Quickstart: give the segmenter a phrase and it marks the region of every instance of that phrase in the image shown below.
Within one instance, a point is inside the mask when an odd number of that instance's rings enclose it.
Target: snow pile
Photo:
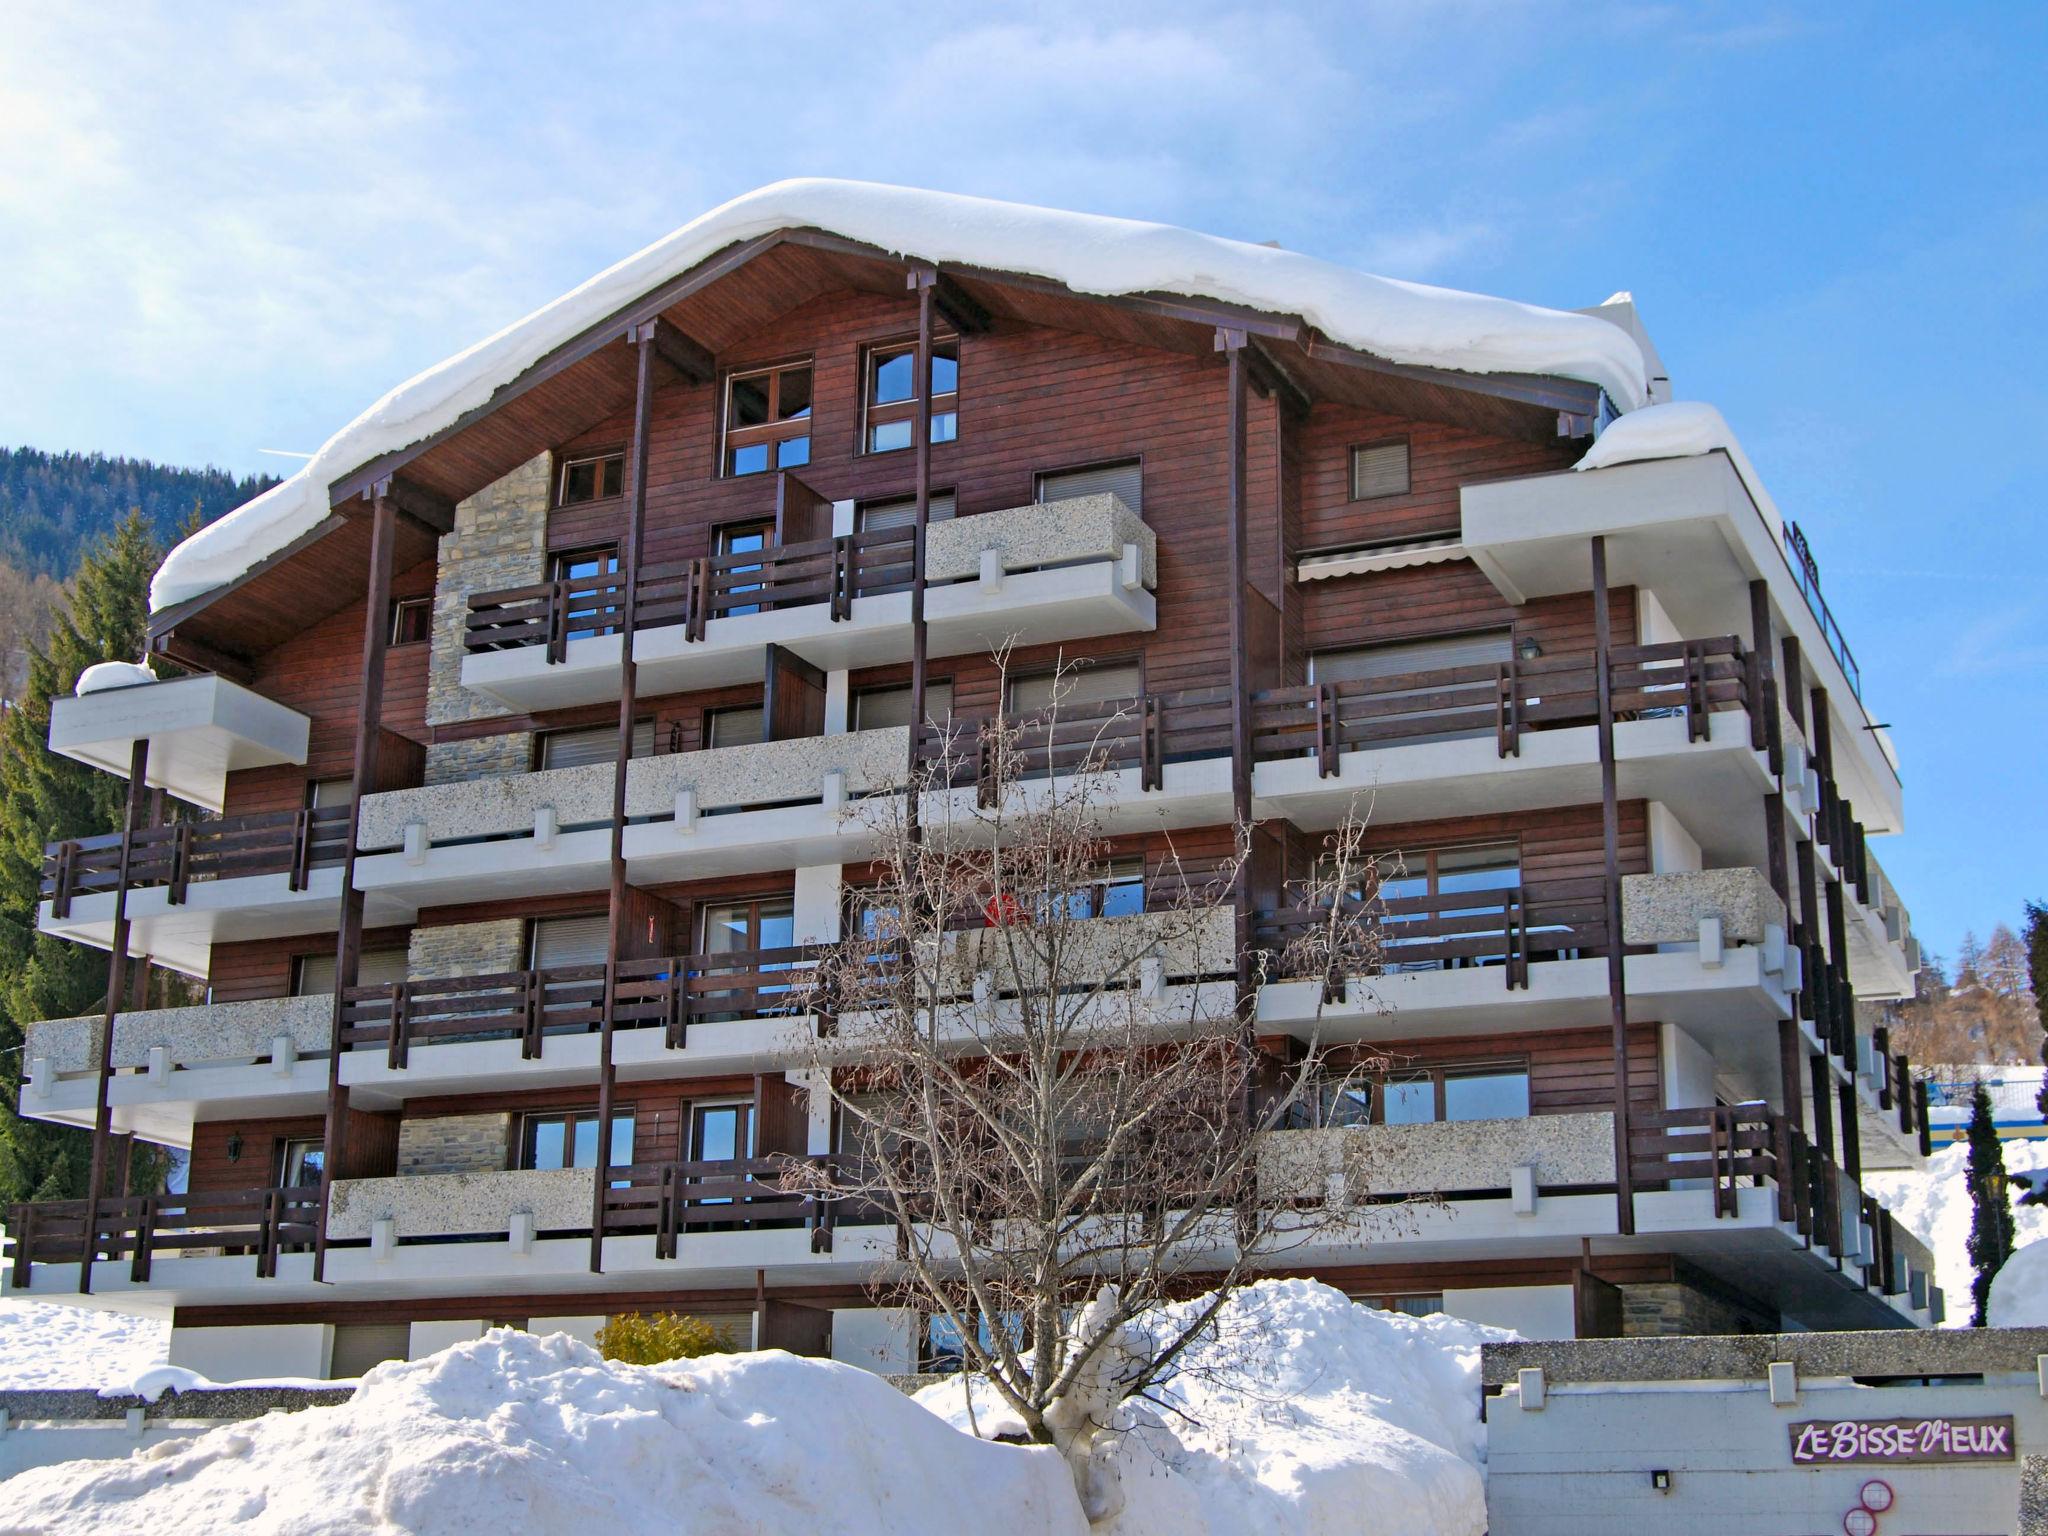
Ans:
[[[74,695],[79,696],[157,682],[158,678],[148,667],[138,663],[119,661],[104,661],[87,667],[80,673],[74,688]]]
[[[1636,410],[1607,426],[1574,468],[1582,472],[1618,464],[1669,458],[1696,456],[1718,450],[1738,450],[1732,431],[1718,409],[1703,402],[1673,401]]]
[[[1004,1531],[1086,1536],[1068,1470],[1056,1452],[986,1444],[953,1432],[880,1379],[857,1368],[770,1352],[639,1367],[610,1362],[563,1334],[543,1338],[501,1328],[423,1360],[376,1367],[347,1405],[277,1414],[155,1446],[119,1462],[76,1462],[26,1471],[0,1484],[0,1529],[21,1535],[89,1530],[108,1536],[210,1536],[230,1528],[254,1536],[333,1536],[405,1532],[502,1536],[640,1536],[801,1531],[813,1536],[908,1532],[957,1533],[970,1510],[986,1513]]]
[[[1376,1536],[1477,1536],[1485,1530],[1484,1427],[1480,1419],[1479,1345],[1510,1333],[1444,1317],[1415,1319],[1360,1305],[1317,1281],[1264,1281],[1245,1290],[1219,1313],[1217,1333],[1192,1347],[1176,1375],[1131,1409],[1112,1462],[1125,1507],[1095,1529],[1107,1536],[1286,1536],[1369,1530]],[[963,1429],[969,1424],[964,1395],[957,1381],[926,1388],[917,1400]],[[984,1385],[975,1393],[975,1423],[984,1436],[1015,1430],[1015,1420]],[[1176,1307],[1153,1330],[1162,1334]]]
[[[786,228],[815,228],[909,258],[1051,278],[1081,293],[1108,296],[1166,292],[1300,317],[1333,340],[1400,363],[1481,373],[1510,372],[1572,377],[1600,385],[1623,411],[1645,400],[1645,363],[1634,339],[1605,319],[1379,277],[1292,252],[1213,237],[1168,226],[863,182],[801,178],[772,184],[717,207],[504,330],[400,385],[336,434],[292,478],[186,540],[171,552],[151,585],[152,608],[165,609],[234,579],[314,527],[329,514],[329,486],[374,459],[409,447],[448,426],[550,351],[727,247]]]
[[[1959,1142],[1932,1155],[1924,1171],[1866,1173],[1865,1186],[1911,1231],[1929,1246],[1936,1258],[1937,1280],[1945,1295],[1947,1315],[1944,1326],[1965,1327],[1972,1321],[1971,1287],[1974,1276],[1967,1250],[1972,1213],[1968,1182],[1968,1146]],[[2028,1139],[2004,1141],[2002,1151],[2007,1170],[2014,1175],[2048,1170],[2048,1140]],[[2016,1179],[2014,1188],[2015,1244],[2048,1242],[2048,1207],[2016,1204],[2023,1189]]]
[[[2048,1326],[2048,1240],[2037,1240],[2017,1249],[1994,1277],[1987,1305],[1987,1322],[1990,1327],[2023,1327]]]
[[[127,1383],[165,1359],[169,1330],[165,1319],[143,1317],[11,1296],[0,1299],[0,1388],[18,1389],[97,1388],[113,1382]]]

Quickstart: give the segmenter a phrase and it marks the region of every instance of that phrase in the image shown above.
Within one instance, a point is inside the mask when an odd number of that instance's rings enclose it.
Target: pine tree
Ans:
[[[1968,1174],[1973,1210],[1968,1252],[1975,1274],[1972,1286],[1974,1309],[1972,1326],[1986,1327],[1988,1300],[1994,1276],[2013,1252],[2015,1232],[2006,1171],[1989,1092],[1980,1082],[1976,1088],[1968,1130],[1969,1159]]]
[[[130,513],[82,562],[70,601],[46,645],[31,652],[27,688],[0,724],[0,1205],[20,1200],[74,1197],[85,1192],[90,1140],[88,1133],[15,1116],[25,1066],[24,1029],[30,1021],[96,1012],[105,1002],[107,959],[101,952],[35,932],[44,846],[50,841],[119,830],[127,790],[121,780],[46,751],[51,700],[70,694],[83,668],[100,661],[138,658],[146,641],[147,585],[163,553],[139,510]]]

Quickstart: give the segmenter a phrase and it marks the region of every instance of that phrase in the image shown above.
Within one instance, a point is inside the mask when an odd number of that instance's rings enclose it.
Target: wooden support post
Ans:
[[[622,562],[624,594],[620,625],[622,666],[609,841],[610,863],[607,956],[604,970],[599,1050],[598,1109],[589,1264],[591,1273],[602,1273],[605,1208],[612,1148],[612,1113],[615,1082],[614,1037],[618,997],[618,971],[625,946],[628,917],[627,872],[624,850],[627,792],[637,701],[637,664],[634,657],[639,573],[644,535],[651,416],[656,361],[664,356],[661,321],[655,320],[632,328],[627,337],[636,350],[636,388],[631,435],[626,458],[626,536]]]
[[[1774,792],[1764,797],[1767,867],[1768,876],[1772,889],[1785,904],[1789,925],[1792,908],[1785,819],[1784,798],[1782,792]]]
[[[1594,605],[1603,842],[1603,891],[1606,922],[1606,951],[1613,1054],[1617,1203],[1617,1231],[1630,1236],[1635,1230],[1629,1132],[1627,1002],[1619,862],[1619,810],[1612,681],[1612,633],[1605,536],[1595,536],[1590,543]]]
[[[911,707],[905,805],[906,827],[913,858],[922,839],[920,776],[927,705],[928,632],[925,618],[927,554],[930,505],[930,469],[934,306],[940,277],[935,269],[921,268],[910,273],[908,283],[918,298],[918,328],[913,382],[917,403],[914,431],[914,514],[913,567],[910,594],[910,617],[912,636]]]
[[[1781,780],[1784,768],[1783,736],[1777,681],[1772,659],[1774,649],[1767,582],[1758,578],[1750,583],[1751,617],[1751,649],[1757,687],[1751,702],[1751,710],[1760,717],[1770,773]]]
[[[1237,869],[1233,892],[1237,1003],[1246,1039],[1256,1031],[1256,1001],[1251,962],[1252,925],[1249,856],[1252,827],[1252,716],[1248,598],[1248,501],[1247,468],[1249,334],[1242,330],[1218,327],[1213,345],[1226,356],[1226,450],[1228,545],[1227,575],[1231,689],[1231,778],[1233,827],[1246,861]]]
[[[356,734],[342,875],[319,1204],[314,1248],[313,1279],[323,1281],[332,1187],[345,1153],[348,1092],[340,1077],[344,1053],[345,995],[358,981],[365,902],[354,881],[362,803],[376,781],[386,651],[390,630],[390,597],[397,527],[397,503],[386,485],[372,493],[371,544],[361,672],[355,716]]]
[[[127,907],[134,839],[150,803],[145,783],[148,764],[148,737],[139,737],[132,743],[128,789],[123,815],[105,1003],[98,1037],[97,1093],[78,1284],[79,1294],[90,1293],[100,1205],[104,1193],[111,1132],[110,1092],[115,1027],[131,969],[128,955],[130,931]]]

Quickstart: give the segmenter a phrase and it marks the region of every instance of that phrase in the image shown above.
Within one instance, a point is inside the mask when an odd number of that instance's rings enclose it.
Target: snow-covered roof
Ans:
[[[1645,407],[1609,425],[1573,468],[1583,472],[1619,464],[1667,458],[1698,456],[1721,449],[1739,455],[1741,449],[1721,412],[1709,403],[1691,401],[1674,401]],[[1745,456],[1742,467],[1753,476]]]
[[[783,229],[814,228],[909,258],[1039,276],[1089,295],[1174,294],[1300,317],[1334,341],[1402,364],[1473,372],[1562,376],[1596,384],[1625,412],[1645,402],[1645,361],[1633,337],[1607,320],[1507,300],[1379,277],[1294,252],[1148,223],[872,183],[804,178],[772,184],[715,208],[514,324],[398,386],[328,440],[292,478],[182,542],[166,558],[151,587],[152,609],[160,611],[227,584],[313,529],[329,514],[329,486],[367,463],[420,442],[485,402],[544,355],[725,247]]]

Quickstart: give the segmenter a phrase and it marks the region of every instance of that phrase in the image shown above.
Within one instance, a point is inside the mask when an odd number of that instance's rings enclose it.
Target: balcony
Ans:
[[[1370,804],[1376,820],[1397,821],[1582,803],[1598,756],[1598,659],[1588,652],[1267,691],[1255,696],[1253,721],[1254,789],[1261,814],[1284,816],[1307,830],[1335,826],[1352,807]],[[1733,637],[1613,648],[1610,679],[1620,794],[1697,809],[1696,837],[1718,858],[1761,858],[1761,817],[1752,837],[1729,830],[1746,824],[1732,814],[1774,787],[1764,760],[1766,719],[1752,704],[1759,696],[1756,658]]]
[[[132,951],[189,974],[204,975],[212,942],[286,936],[332,929],[340,891],[340,869],[347,855],[347,808],[333,807],[176,823],[135,832],[128,875]],[[122,837],[118,832],[52,844],[45,851],[39,930],[104,949],[112,945],[115,894],[122,866]],[[397,914],[373,910],[372,921],[391,921]]]
[[[306,760],[310,722],[305,715],[216,675],[198,675],[85,693],[51,701],[49,750],[125,779],[131,769],[131,750],[140,740],[148,743],[147,783],[213,812],[221,810],[227,773]]]
[[[646,696],[757,680],[766,644],[779,644],[827,671],[905,661],[911,656],[912,530],[899,528],[861,532],[647,568],[640,575],[634,654]],[[1014,635],[1025,646],[1155,628],[1156,542],[1154,531],[1113,496],[1103,494],[941,521],[928,529],[926,614],[930,656],[982,652]],[[613,576],[547,583],[472,596],[461,675],[464,686],[518,710],[549,709],[616,698],[620,682],[622,588]]]
[[[1337,1179],[1350,1197],[1430,1196],[1451,1199],[1512,1197],[1519,1187],[1531,1205],[1546,1191],[1556,1194],[1613,1189],[1615,1139],[1612,1113],[1593,1112],[1501,1119],[1290,1130],[1270,1133],[1259,1151],[1258,1178],[1262,1198],[1272,1201],[1324,1194]]]

